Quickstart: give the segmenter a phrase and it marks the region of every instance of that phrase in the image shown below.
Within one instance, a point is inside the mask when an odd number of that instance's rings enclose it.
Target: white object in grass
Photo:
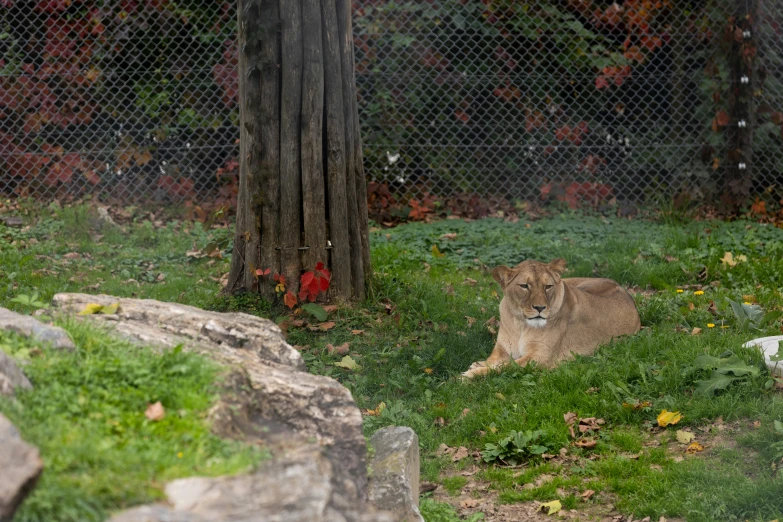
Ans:
[[[749,348],[757,345],[761,350],[765,358],[765,361],[772,374],[777,377],[783,377],[783,361],[776,361],[771,358],[778,354],[779,347],[781,346],[779,343],[783,342],[783,335],[778,335],[754,339],[745,343],[742,347]]]

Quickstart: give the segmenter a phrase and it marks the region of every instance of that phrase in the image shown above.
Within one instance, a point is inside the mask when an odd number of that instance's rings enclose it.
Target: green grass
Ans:
[[[251,469],[264,454],[253,447],[222,440],[212,435],[204,418],[217,390],[213,386],[219,370],[203,358],[175,349],[162,354],[115,339],[93,325],[67,321],[64,326],[75,340],[76,352],[50,350],[26,339],[0,332],[0,348],[25,363],[24,371],[35,387],[32,391],[17,392],[16,401],[0,399],[0,409],[20,430],[25,440],[39,447],[45,464],[45,471],[37,487],[16,516],[16,521],[100,521],[117,508],[161,499],[164,482],[182,476],[231,474]],[[159,401],[166,407],[166,416],[158,422],[147,421],[144,413],[148,405]]]
[[[680,517],[689,520],[770,520],[783,515],[783,481],[776,469],[782,455],[770,445],[781,440],[772,420],[783,419],[783,400],[771,385],[758,353],[740,348],[744,340],[780,332],[778,323],[754,331],[736,319],[726,299],[742,302],[749,297],[766,310],[783,309],[783,230],[750,222],[718,222],[662,223],[564,215],[533,222],[506,223],[496,219],[413,224],[370,234],[375,275],[368,300],[332,314],[337,326],[326,333],[291,327],[288,342],[310,348],[302,352],[311,372],[333,376],[350,388],[360,408],[372,410],[385,403],[380,415],[365,417],[366,434],[392,423],[413,427],[421,439],[423,480],[437,482],[454,495],[464,486],[454,472],[474,464],[472,457],[456,463],[435,453],[440,444],[479,450],[517,430],[544,430],[544,443],[554,453],[566,446],[573,460],[546,462],[534,457],[522,468],[510,469],[484,463],[472,479],[487,480],[501,502],[559,499],[569,510],[604,501],[637,518]],[[0,228],[0,236],[18,243],[13,247],[0,247],[0,302],[22,311],[24,305],[8,302],[17,295],[38,292],[44,301],[59,291],[81,291],[102,279],[98,292],[170,300],[220,310],[241,310],[272,317],[284,310],[249,296],[217,298],[218,278],[228,270],[227,260],[193,259],[184,253],[216,241],[227,246],[229,231],[173,222],[160,229],[139,217],[126,231],[97,231],[104,236],[96,241],[83,208],[60,210],[58,217],[41,217],[25,232]],[[526,258],[545,260],[563,256],[569,263],[568,276],[610,277],[626,285],[656,290],[654,295],[636,298],[645,330],[552,370],[517,368],[464,385],[455,377],[473,362],[486,357],[495,343],[484,322],[498,314],[499,289],[488,273],[497,264],[513,265]],[[706,428],[720,416],[725,422],[759,420],[762,427],[724,436],[737,439],[731,447],[676,461],[683,448],[665,438],[660,447],[650,446],[656,417],[662,409],[681,411],[685,418],[669,432],[683,427]],[[719,356],[728,350],[761,370],[757,376],[740,379],[713,398],[693,395],[698,382],[710,376],[692,365],[701,354]],[[573,447],[562,414],[569,412],[606,419],[594,451]],[[342,356],[328,354],[324,346],[348,343],[360,369],[351,371],[334,365]],[[457,515],[441,504],[428,500],[429,520],[450,520]],[[534,489],[520,488],[545,472],[556,478]],[[720,262],[726,251],[748,258],[732,268]],[[703,284],[704,295],[676,291],[677,286]],[[622,403],[650,402],[652,406],[634,411]],[[69,261],[63,255],[75,250],[91,256]],[[588,503],[578,497],[587,488],[598,492]],[[433,257],[432,246],[436,244],[443,257]],[[693,327],[703,328],[702,335],[690,336]],[[446,233],[457,233],[455,239],[440,239]]]

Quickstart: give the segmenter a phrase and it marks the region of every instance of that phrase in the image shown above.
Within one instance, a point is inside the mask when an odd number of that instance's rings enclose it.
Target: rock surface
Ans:
[[[128,511],[112,518],[109,522],[199,522],[203,521],[266,522],[397,522],[390,514],[376,513],[346,498],[335,488],[331,478],[333,472],[331,463],[321,453],[317,445],[309,445],[291,452],[286,457],[263,466],[257,473],[242,476],[215,478],[193,477],[174,481],[167,485],[166,490],[170,506],[149,506]]]
[[[11,396],[16,388],[31,389],[32,387],[30,382],[12,358],[0,349],[0,395]]]
[[[52,348],[72,350],[75,349],[75,345],[65,330],[59,327],[47,325],[30,316],[19,314],[5,308],[0,307],[0,329],[12,331],[26,337],[31,337],[39,341],[49,343]]]
[[[18,431],[5,416],[0,415],[0,522],[10,522],[13,518],[15,512],[22,501],[33,488],[43,469],[43,463],[36,448],[25,443],[21,438]]]
[[[89,304],[110,305],[116,303],[121,304],[116,315],[95,314],[87,317],[115,322],[117,333],[136,342],[163,347],[172,347],[182,344],[190,351],[201,352],[222,362],[274,362],[300,370],[306,370],[302,356],[286,343],[278,326],[266,319],[242,313],[223,313],[207,311],[191,306],[146,299],[134,299],[118,298],[106,295],[94,295],[71,293],[63,293],[54,295],[52,304],[57,309],[74,314],[82,311]]]
[[[220,435],[254,442],[259,441],[272,451],[274,459],[253,475],[213,479],[193,478],[172,482],[166,490],[173,507],[147,506],[117,515],[113,521],[166,521],[237,520],[335,521],[386,520],[376,516],[366,503],[367,493],[366,450],[361,414],[347,389],[331,378],[309,374],[299,353],[284,341],[280,329],[271,321],[246,314],[209,312],[193,307],[151,300],[127,299],[101,295],[57,294],[52,301],[56,309],[75,314],[91,303],[106,305],[119,303],[118,313],[111,315],[96,314],[83,317],[110,325],[119,334],[134,342],[166,349],[181,344],[185,350],[204,354],[227,368],[222,380],[223,396],[209,413],[214,429]]]
[[[376,452],[370,463],[371,473],[369,488],[369,500],[376,508],[392,512],[396,521],[403,522],[424,522],[419,510],[420,463],[418,437],[412,428],[393,426],[378,430],[370,439],[370,444]]]

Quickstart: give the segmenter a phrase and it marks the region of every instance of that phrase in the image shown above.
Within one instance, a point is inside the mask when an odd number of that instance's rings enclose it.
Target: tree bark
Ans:
[[[355,82],[350,0],[238,0],[240,91],[240,175],[235,242],[227,291],[231,293],[254,290],[269,298],[279,295],[271,276],[278,273],[285,275],[287,290],[297,295],[300,275],[322,262],[333,272],[329,293],[330,297],[363,299],[370,269],[366,192]],[[269,275],[256,275],[258,268],[270,271]]]

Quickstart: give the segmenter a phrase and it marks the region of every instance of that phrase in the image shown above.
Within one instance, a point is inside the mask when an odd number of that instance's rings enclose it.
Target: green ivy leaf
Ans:
[[[694,391],[694,395],[705,397],[711,397],[718,391],[724,390],[738,378],[735,377],[718,373],[713,373],[712,378],[705,380],[697,381],[697,385]]]

